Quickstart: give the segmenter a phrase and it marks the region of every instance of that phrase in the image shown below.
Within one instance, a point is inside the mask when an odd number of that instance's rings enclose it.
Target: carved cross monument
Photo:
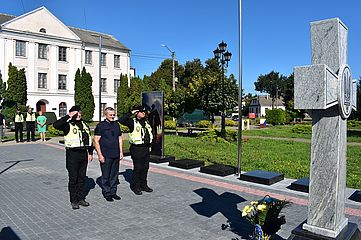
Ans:
[[[352,80],[350,68],[347,64],[347,38],[348,28],[337,18],[310,23],[311,25],[312,65],[294,68],[294,95],[295,109],[307,109],[312,115],[312,130],[310,176],[308,215],[307,223],[303,224],[303,229],[318,235],[334,238],[349,224],[344,212],[345,206],[346,168],[347,128],[346,122],[352,109],[356,109],[356,81]]]

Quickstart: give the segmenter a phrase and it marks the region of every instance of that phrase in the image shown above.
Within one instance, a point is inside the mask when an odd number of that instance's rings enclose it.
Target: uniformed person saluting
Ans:
[[[130,151],[131,157],[133,161],[133,184],[131,187],[136,195],[141,195],[142,191],[149,192],[154,191],[147,185],[147,176],[149,168],[150,152],[150,148],[153,137],[152,133],[152,129],[146,118],[146,109],[142,106],[138,106],[135,110],[122,116],[118,121],[122,124],[128,127],[130,131],[129,134]]]
[[[17,143],[19,143],[19,133],[20,135],[20,142],[23,142],[23,128],[24,118],[22,114],[21,113],[19,107],[18,109],[17,107],[14,121],[15,123],[15,138]]]
[[[26,120],[25,118],[26,124],[27,138],[27,142],[30,142],[30,138],[31,136],[31,141],[35,141],[35,126],[36,116],[35,112],[31,111],[34,110],[29,106],[28,105],[26,116]]]
[[[64,137],[66,152],[66,168],[68,171],[69,180],[68,184],[68,188],[70,195],[70,201],[73,209],[79,209],[79,206],[89,206],[89,203],[85,201],[85,180],[88,161],[92,161],[93,157],[93,153],[92,140],[89,127],[87,125],[81,118],[80,106],[74,106],[69,110],[69,114],[54,122],[53,127],[64,132]]]

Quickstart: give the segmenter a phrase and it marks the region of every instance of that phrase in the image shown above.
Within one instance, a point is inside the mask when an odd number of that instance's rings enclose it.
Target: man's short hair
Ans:
[[[111,107],[106,107],[104,110],[104,114],[107,114],[108,111],[115,111],[115,109]]]

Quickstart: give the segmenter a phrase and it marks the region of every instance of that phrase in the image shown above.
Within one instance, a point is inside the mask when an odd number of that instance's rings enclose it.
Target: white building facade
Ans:
[[[269,95],[265,95],[267,96],[258,96],[252,99],[250,104],[249,107],[249,113],[256,113],[254,114],[258,117],[265,117],[266,115],[267,110],[271,110],[272,108],[272,100]],[[280,99],[275,99],[275,101],[273,104],[273,108],[276,109],[280,109],[285,110],[285,106],[282,98]]]
[[[10,62],[19,69],[24,68],[26,73],[28,100],[27,104],[38,111],[53,112],[59,117],[64,116],[74,104],[74,80],[76,71],[85,67],[87,72],[91,74],[93,81],[92,89],[95,103],[94,120],[99,120],[99,38],[102,37],[101,65],[101,98],[102,108],[109,107],[116,107],[116,93],[121,73],[131,78],[133,72],[130,67],[130,50],[111,35],[66,26],[44,7],[42,7],[18,17],[0,14],[0,69],[4,82],[8,80],[8,66]]]

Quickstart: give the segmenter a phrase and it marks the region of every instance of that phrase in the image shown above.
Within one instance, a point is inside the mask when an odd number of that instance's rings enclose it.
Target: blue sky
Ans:
[[[136,69],[138,76],[149,75],[154,72],[164,59],[170,57],[169,51],[160,44],[165,44],[175,51],[176,58],[181,64],[199,57],[203,62],[208,58],[213,57],[213,51],[223,39],[228,45],[228,49],[233,55],[227,73],[233,73],[238,77],[239,64],[238,59],[238,0],[105,0],[101,1],[95,0],[0,0],[1,8],[0,12],[18,16],[41,6],[45,6],[66,25],[112,34],[124,44],[132,50],[131,63]],[[330,18],[338,17],[349,27],[349,48],[348,63],[351,67],[354,78],[359,78],[361,74],[361,1],[357,0],[243,0],[242,10],[243,62],[243,87],[246,92],[254,92],[254,83],[260,74],[265,74],[273,70],[285,75],[292,73],[294,66],[306,65],[311,64],[310,33],[309,22]]]

